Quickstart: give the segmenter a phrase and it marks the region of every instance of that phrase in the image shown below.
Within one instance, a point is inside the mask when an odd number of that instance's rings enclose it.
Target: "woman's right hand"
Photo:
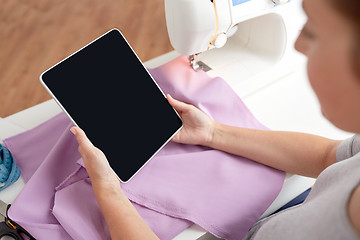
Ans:
[[[74,126],[70,130],[75,136],[79,144],[79,151],[83,159],[85,166],[90,178],[95,194],[99,191],[110,190],[109,192],[121,192],[120,183],[118,178],[116,174],[110,166],[108,161],[106,157],[102,151],[94,146],[87,137],[83,130],[79,128]]]
[[[187,144],[202,145],[206,146],[211,142],[214,130],[215,121],[214,121],[208,116],[203,112],[194,106],[174,99],[168,94],[167,96],[168,101],[173,108],[178,112],[182,119],[183,123],[183,128],[171,139],[175,142]]]

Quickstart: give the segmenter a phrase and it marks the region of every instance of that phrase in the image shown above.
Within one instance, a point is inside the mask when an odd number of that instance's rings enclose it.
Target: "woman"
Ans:
[[[304,204],[282,211],[255,224],[244,239],[360,239],[360,136],[355,136],[342,142],[302,133],[244,129],[223,125],[213,121],[205,114],[193,106],[178,101],[168,96],[168,101],[180,114],[184,123],[183,129],[174,137],[172,141],[189,144],[199,144],[242,156],[272,167],[288,172],[318,178]],[[348,0],[304,0],[303,4],[308,20],[295,45],[296,49],[308,57],[308,74],[309,80],[320,102],[323,115],[337,127],[349,132],[360,133],[360,14],[360,2]],[[103,213],[113,239],[156,239],[156,237],[142,220],[120,189],[116,176],[110,168],[103,154],[90,143],[83,132],[77,128],[71,128],[72,132],[76,135],[85,164],[93,185],[95,195]],[[112,211],[116,206],[117,211]]]

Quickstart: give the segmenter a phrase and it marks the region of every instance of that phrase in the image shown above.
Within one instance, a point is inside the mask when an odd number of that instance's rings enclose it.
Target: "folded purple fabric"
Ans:
[[[228,239],[240,239],[265,211],[277,196],[282,186],[285,174],[280,171],[267,167],[244,158],[201,146],[186,145],[170,142],[129,182],[122,185],[122,189],[154,232],[162,239],[171,239],[194,222],[218,237]],[[91,185],[80,155],[77,150],[78,146],[69,129],[72,125],[63,113],[33,129],[4,141],[22,172],[26,185],[10,208],[9,215],[38,239],[110,239],[106,225],[92,191]],[[266,129],[251,113],[231,88],[220,78],[211,78],[204,72],[195,72],[189,67],[185,57],[180,57],[158,68],[149,70],[165,93],[169,93],[175,98],[197,106],[218,122],[241,127],[260,129]],[[141,144],[147,143],[140,143],[133,150],[141,149]],[[121,149],[119,149],[119,158],[121,158]]]

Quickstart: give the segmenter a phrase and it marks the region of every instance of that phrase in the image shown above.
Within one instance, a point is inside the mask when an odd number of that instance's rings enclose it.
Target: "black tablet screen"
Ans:
[[[165,97],[119,31],[115,28],[48,70],[41,75],[42,82],[61,106],[78,126],[84,130],[92,143],[104,152],[111,166],[122,181],[126,182],[181,128],[182,124],[181,120],[174,110],[169,104]]]

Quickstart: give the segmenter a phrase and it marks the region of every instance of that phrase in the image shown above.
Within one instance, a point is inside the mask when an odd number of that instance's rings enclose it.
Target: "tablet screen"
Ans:
[[[182,126],[181,119],[168,102],[165,96],[121,34],[119,30],[113,29],[43,73],[40,78],[43,84],[74,123],[84,130],[91,142],[104,152],[112,168],[117,174],[121,181],[126,182],[154,155],[163,147]]]

